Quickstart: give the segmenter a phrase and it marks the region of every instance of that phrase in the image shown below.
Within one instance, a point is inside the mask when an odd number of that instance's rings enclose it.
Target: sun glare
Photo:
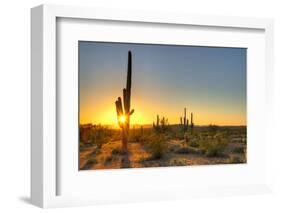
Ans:
[[[122,123],[125,123],[126,119],[126,116],[122,115],[119,117],[119,121]]]

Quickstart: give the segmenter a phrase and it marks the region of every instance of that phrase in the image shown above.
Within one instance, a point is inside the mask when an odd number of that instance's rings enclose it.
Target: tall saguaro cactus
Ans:
[[[129,134],[130,124],[130,117],[133,113],[134,112],[133,108],[131,111],[131,94],[132,74],[132,55],[130,50],[128,53],[127,79],[126,86],[127,87],[123,89],[123,105],[121,97],[118,97],[118,98],[115,102],[117,114],[118,123],[120,127],[122,130],[122,147],[123,151],[127,152],[127,147]],[[123,109],[124,106],[124,111]]]

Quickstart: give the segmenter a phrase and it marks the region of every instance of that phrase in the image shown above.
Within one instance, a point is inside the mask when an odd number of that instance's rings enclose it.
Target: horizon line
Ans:
[[[247,124],[217,124],[211,123],[209,124],[194,124],[194,126],[208,126],[212,125],[219,126],[247,126]],[[89,124],[93,125],[110,126],[118,126],[118,124],[109,124],[93,123],[89,122],[87,123],[79,123],[79,125],[89,125]],[[153,126],[153,124],[130,124],[130,126]],[[170,124],[170,123],[167,125],[182,125],[178,123],[174,123]]]

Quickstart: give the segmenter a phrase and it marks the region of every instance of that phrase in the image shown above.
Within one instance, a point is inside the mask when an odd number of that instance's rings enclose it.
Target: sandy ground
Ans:
[[[121,153],[112,153],[112,150],[121,150],[121,141],[112,141],[107,143],[103,145],[101,149],[97,149],[97,147],[90,147],[83,149],[80,153],[80,169],[84,170],[97,169],[105,169],[128,168],[156,167],[163,166],[177,166],[200,165],[223,164],[229,163],[230,158],[237,156],[245,162],[246,162],[246,155],[242,153],[233,153],[232,150],[236,147],[244,147],[247,145],[240,143],[229,143],[225,150],[225,156],[217,157],[207,157],[199,152],[198,153],[198,148],[188,147],[194,151],[194,153],[182,154],[178,154],[174,151],[185,146],[183,141],[177,140],[168,141],[168,150],[162,158],[157,160],[149,160],[150,154],[149,150],[146,150],[145,146],[141,145],[141,143],[128,143],[128,156]]]

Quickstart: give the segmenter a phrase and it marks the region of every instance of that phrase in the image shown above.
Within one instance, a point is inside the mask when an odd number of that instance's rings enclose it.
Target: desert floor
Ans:
[[[121,140],[113,140],[103,144],[101,148],[99,148],[95,145],[89,145],[80,150],[80,170],[103,169],[132,168],[154,167],[177,166],[206,165],[238,163],[246,163],[246,144],[247,143],[235,140],[230,140],[219,153],[217,152],[212,155],[206,155],[206,152],[199,146],[195,146],[190,143],[186,143],[184,139],[181,140],[177,139],[172,139],[165,141],[166,146],[165,151],[161,157],[155,158],[152,155],[151,150],[144,142],[129,142],[128,147],[128,155],[121,152]]]

